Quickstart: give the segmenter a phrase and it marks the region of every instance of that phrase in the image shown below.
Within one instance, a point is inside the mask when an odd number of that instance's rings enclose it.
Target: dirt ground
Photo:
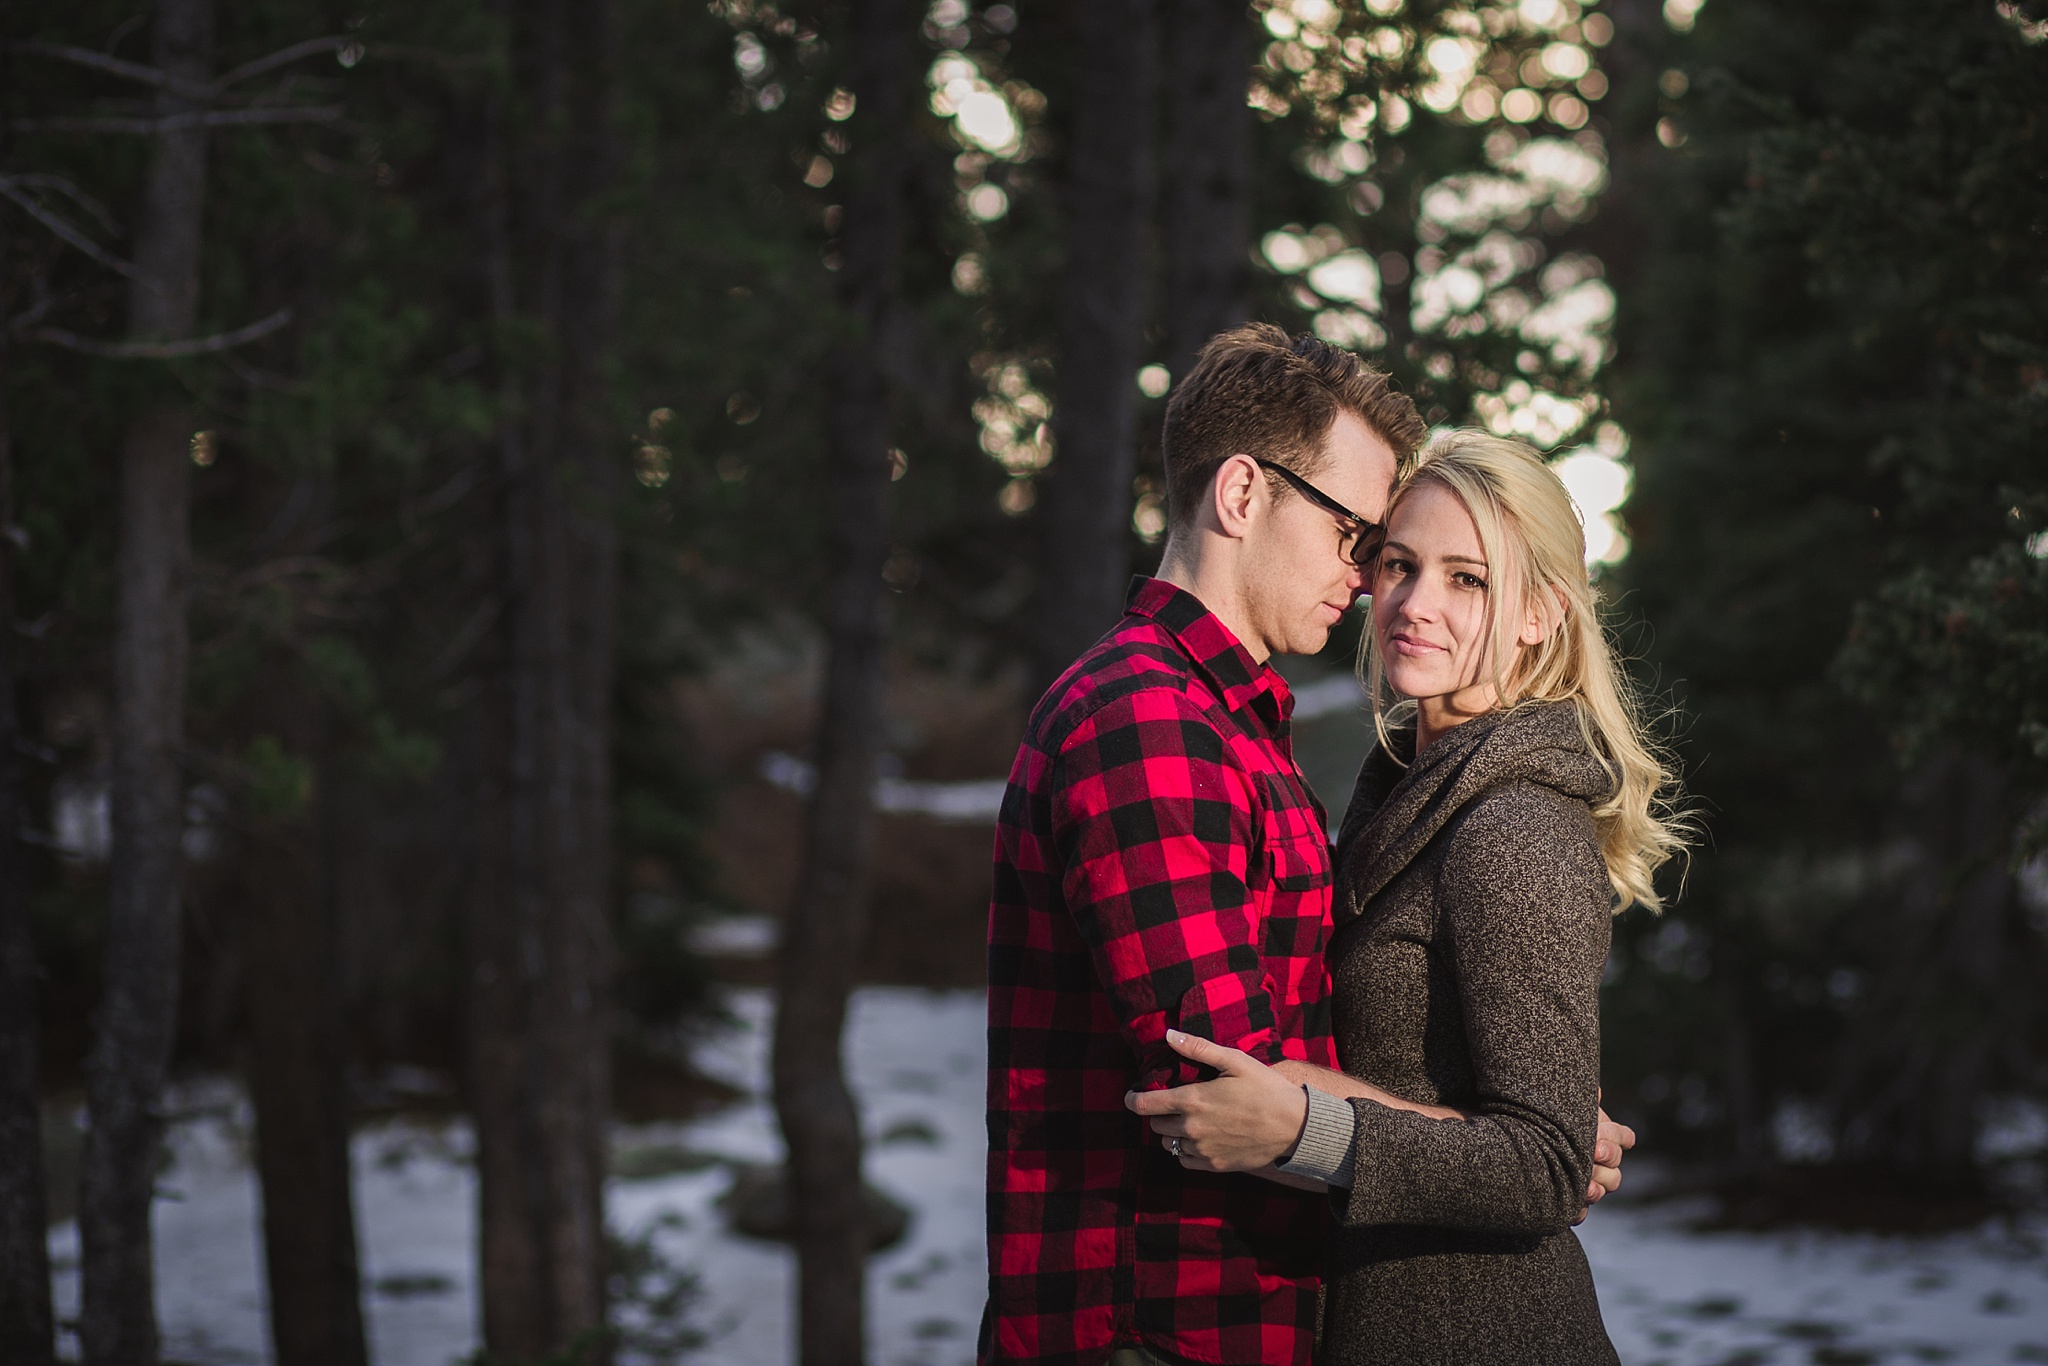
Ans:
[[[880,819],[874,884],[869,906],[869,933],[861,977],[868,983],[971,988],[985,983],[984,946],[993,827],[947,824],[920,816],[884,814]],[[795,891],[803,799],[757,778],[731,787],[724,798],[714,838],[722,889],[735,908],[779,920]],[[723,977],[765,984],[770,978],[770,964],[721,964]]]
[[[719,899],[736,911],[780,919],[794,894],[801,854],[803,798],[761,777],[762,759],[774,752],[807,757],[814,718],[816,650],[787,638],[763,639],[735,650],[719,667],[677,686],[677,706],[701,741],[700,754],[722,785],[711,843]],[[984,942],[993,825],[947,823],[922,815],[884,813],[880,822],[863,978],[869,983],[945,987],[978,987],[985,981]],[[986,779],[1006,774],[1025,718],[1021,687],[1013,677],[978,678],[969,673],[898,664],[890,680],[887,753],[905,778],[930,781]],[[772,964],[756,960],[720,964],[727,979],[764,983],[772,978]]]

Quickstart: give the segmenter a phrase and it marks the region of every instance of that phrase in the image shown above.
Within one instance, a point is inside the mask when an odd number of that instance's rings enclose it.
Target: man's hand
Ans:
[[[1218,1079],[1158,1091],[1126,1093],[1125,1107],[1149,1120],[1151,1128],[1186,1169],[1219,1172],[1264,1169],[1291,1154],[1305,1125],[1308,1105],[1299,1085],[1245,1053],[1169,1029],[1165,1041],[1184,1058],[1217,1069]]]
[[[1596,1204],[1607,1195],[1618,1189],[1621,1183],[1620,1166],[1624,1152],[1635,1145],[1637,1137],[1631,1127],[1614,1122],[1602,1107],[1598,1114],[1593,1177],[1587,1193],[1588,1205]]]

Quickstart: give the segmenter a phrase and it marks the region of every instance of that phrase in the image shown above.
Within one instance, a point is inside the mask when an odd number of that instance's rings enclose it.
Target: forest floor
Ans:
[[[1698,1232],[1704,1205],[1622,1199],[1602,1205],[1581,1229],[1611,1333],[1627,1366],[1852,1366],[1856,1363],[2048,1363],[2048,1219],[1990,1224],[1976,1231],[1917,1239],[1823,1232]],[[869,1178],[913,1212],[907,1237],[872,1261],[870,1358],[880,1366],[960,1366],[971,1361],[983,1294],[983,1003],[978,991],[864,988],[852,1009],[847,1054],[871,1138]],[[698,1046],[699,1066],[743,1091],[745,1099],[693,1122],[622,1128],[616,1136],[611,1222],[635,1248],[636,1284],[624,1311],[645,1329],[629,1359],[675,1348],[682,1363],[781,1366],[789,1360],[790,1264],[784,1249],[729,1233],[717,1201],[744,1167],[774,1163],[781,1147],[764,1093],[769,994],[745,987],[729,993],[731,1023]],[[356,1140],[359,1221],[373,1357],[378,1366],[444,1366],[475,1350],[470,1139],[461,1122],[395,1119],[365,1129]],[[160,1306],[167,1360],[209,1366],[267,1363],[255,1180],[248,1161],[247,1105],[230,1083],[185,1087],[156,1215]],[[61,1316],[76,1315],[75,1228],[53,1229]]]

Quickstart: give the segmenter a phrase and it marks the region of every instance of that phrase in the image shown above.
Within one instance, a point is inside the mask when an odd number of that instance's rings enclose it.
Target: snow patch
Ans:
[[[1812,1233],[1692,1232],[1700,1206],[1605,1203],[1580,1228],[1610,1332],[1628,1366],[1940,1361],[1965,1366],[2048,1360],[2048,1222],[2036,1220],[1932,1239]],[[985,1291],[983,1228],[985,1009],[982,993],[870,987],[855,994],[844,1050],[869,1139],[867,1178],[914,1212],[907,1238],[870,1264],[870,1358],[880,1366],[961,1366],[971,1360]],[[732,1182],[735,1163],[779,1163],[783,1150],[765,1085],[773,998],[760,988],[729,992],[730,1023],[700,1043],[698,1065],[744,1092],[743,1101],[696,1122],[620,1129],[621,1170],[607,1194],[612,1227],[696,1275],[700,1292],[686,1313],[705,1343],[684,1359],[709,1366],[781,1366],[791,1360],[792,1257],[784,1248],[729,1234],[714,1204]],[[447,1366],[477,1349],[472,1138],[467,1125],[390,1121],[358,1135],[353,1146],[372,1358],[382,1366]],[[268,1364],[257,1186],[250,1168],[248,1109],[235,1090],[216,1084],[181,1101],[156,1215],[159,1310],[167,1358],[209,1366]],[[61,1317],[77,1316],[77,1232],[70,1224],[52,1230]]]

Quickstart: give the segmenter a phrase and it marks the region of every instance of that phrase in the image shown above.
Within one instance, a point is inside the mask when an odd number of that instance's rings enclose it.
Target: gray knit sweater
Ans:
[[[1473,720],[1441,737],[1408,769],[1379,749],[1364,764],[1339,842],[1335,933],[1330,948],[1338,1055],[1346,1070],[1410,1101],[1456,1107],[1471,1118],[1445,1122],[1357,1100],[1350,1189],[1332,1191],[1338,1226],[1329,1267],[1323,1359],[1333,1366],[1379,1363],[1602,1364],[1617,1360],[1603,1329],[1589,1268],[1569,1225],[1580,1215],[1591,1171],[1599,1085],[1598,986],[1609,944],[1611,895],[1587,804],[1611,790],[1611,779],[1587,750],[1572,703],[1529,705]]]

